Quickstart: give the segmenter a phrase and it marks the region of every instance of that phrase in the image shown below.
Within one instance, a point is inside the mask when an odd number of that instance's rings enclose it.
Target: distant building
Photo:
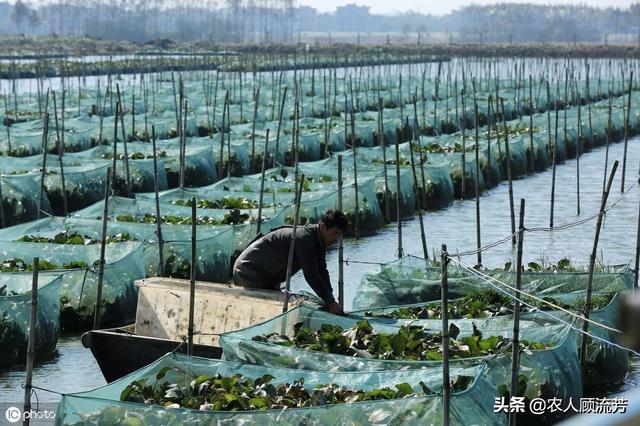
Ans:
[[[367,29],[369,20],[371,16],[370,11],[370,7],[366,6],[359,6],[355,4],[348,4],[344,6],[337,7],[335,14],[336,29],[339,31],[366,31]]]

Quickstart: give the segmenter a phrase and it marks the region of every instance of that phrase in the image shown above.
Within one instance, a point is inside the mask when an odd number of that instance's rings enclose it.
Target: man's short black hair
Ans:
[[[333,228],[337,228],[344,232],[348,229],[349,225],[348,220],[346,216],[342,211],[335,209],[329,209],[320,217],[319,222],[324,224],[329,229]]]

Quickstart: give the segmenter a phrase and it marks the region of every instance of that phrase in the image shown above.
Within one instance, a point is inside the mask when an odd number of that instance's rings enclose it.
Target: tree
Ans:
[[[11,14],[11,19],[15,22],[19,32],[24,33],[24,24],[28,23],[29,26],[34,27],[39,25],[39,19],[36,11],[30,8],[30,7],[20,0],[17,0],[13,7]]]

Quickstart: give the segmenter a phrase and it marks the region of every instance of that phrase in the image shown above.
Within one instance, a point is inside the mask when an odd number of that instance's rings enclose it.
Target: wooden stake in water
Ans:
[[[381,96],[378,100],[379,116],[379,145],[382,149],[383,163],[384,187],[383,192],[384,213],[385,224],[389,223],[390,221],[389,191],[388,178],[387,168],[386,147],[386,138],[384,134],[383,116],[383,112],[384,104]]]
[[[283,308],[283,313],[287,311],[290,297],[290,283],[292,272],[292,265],[295,248],[295,242],[299,217],[301,197],[305,179],[305,175],[302,174],[297,185],[295,195],[295,207],[294,220],[288,256],[286,276],[285,287],[285,294]]]
[[[263,203],[264,188],[266,165],[266,160],[268,153],[269,130],[267,127],[265,138],[265,143],[262,160],[260,185],[259,200],[258,210],[257,229],[256,233],[259,234],[261,233]]]
[[[553,143],[552,148],[552,183],[551,188],[550,211],[550,227],[553,228],[554,224],[555,191],[556,175],[557,148],[558,140],[558,128],[559,106],[559,84],[558,82],[555,103],[555,130]]]
[[[515,229],[515,216],[513,194],[512,176],[511,163],[509,142],[508,127],[506,122],[506,118],[504,110],[503,98],[500,98],[500,105],[503,121],[505,136],[505,149],[506,161],[507,175],[509,188],[508,193],[509,197],[510,213],[511,222],[512,240],[512,244],[516,244]]]
[[[196,197],[192,197],[191,202],[192,211],[191,212],[192,229],[191,242],[191,253],[190,286],[189,313],[188,332],[188,340],[187,353],[189,356],[193,355],[194,318],[195,304],[195,287],[197,264],[197,252],[196,247],[197,233],[196,229],[197,225],[196,202]]]
[[[602,196],[601,203],[596,228],[595,236],[589,264],[587,288],[586,300],[583,313],[584,317],[582,331],[583,331],[580,352],[580,362],[583,380],[586,373],[586,354],[588,339],[584,333],[588,332],[590,310],[591,306],[593,279],[598,243],[602,224],[605,212],[608,197],[618,165],[617,159],[613,165],[608,181]]]
[[[338,299],[341,306],[343,306],[344,300],[344,248],[343,239],[341,236],[338,242],[338,292],[339,296]],[[343,155],[338,155],[338,210],[343,211],[343,163],[342,165]]]
[[[525,199],[520,199],[519,226],[517,248],[515,296],[514,303],[512,350],[511,379],[511,386],[510,388],[512,397],[518,397],[517,392],[518,387],[519,355],[520,357],[519,344],[519,330],[521,289],[522,275],[523,242],[525,229],[524,226],[525,204]],[[516,425],[516,412],[509,412],[509,425]]]
[[[609,151],[609,146],[611,141],[612,135],[612,99],[609,95],[608,112],[608,119],[607,132],[605,152],[604,170],[603,191],[605,190],[606,186],[606,180],[608,167]]]
[[[186,157],[186,140],[187,120],[188,102],[186,99],[183,101],[184,109],[180,115],[182,120],[180,124],[181,126],[181,130],[179,133],[179,147],[180,155],[179,184],[180,188],[184,188],[185,184]]]
[[[36,334],[36,321],[38,301],[38,287],[39,265],[39,257],[33,257],[33,264],[32,285],[31,296],[31,301],[29,325],[29,332],[27,349],[26,370],[26,378],[24,398],[24,413],[29,413],[31,410],[31,399],[32,387],[33,367],[35,356]],[[29,416],[24,416],[24,425],[30,425],[30,420]]]
[[[479,136],[478,113],[478,107],[477,102],[474,102],[475,124],[475,189],[476,211],[476,226],[477,256],[477,264],[482,265],[482,252],[480,251],[481,245],[481,233],[480,210],[480,184],[479,179],[480,175],[479,156]]]
[[[400,140],[399,129],[395,129],[398,134],[396,138],[395,150],[396,176],[396,216],[397,220],[398,240],[398,250],[397,257],[401,259],[404,255],[404,252],[402,244],[402,219],[401,196],[400,173],[400,159],[399,148]]]
[[[466,114],[465,95],[466,95],[464,87],[461,92],[462,114],[461,124],[462,134],[462,141],[461,164],[461,194],[460,198],[464,200],[466,193],[466,130],[466,122],[465,124]]]
[[[37,219],[40,219],[43,206],[43,201],[45,189],[46,164],[47,160],[48,140],[49,113],[45,112],[45,113],[42,142],[42,163],[40,184],[38,202]]]
[[[423,217],[424,213],[424,209],[422,192],[420,189],[420,184],[418,180],[415,165],[412,141],[410,141],[409,146],[412,174],[414,185],[414,190],[416,195],[417,201],[419,221],[423,254],[423,257],[427,260],[429,259],[426,241],[426,237]],[[414,128],[418,128],[417,115],[414,120]],[[414,100],[414,113],[416,109],[415,97]],[[414,137],[419,137],[417,133],[414,130]]]
[[[66,216],[68,212],[68,203],[65,180],[64,171],[63,161],[64,149],[64,139],[61,135],[60,129],[59,127],[57,109],[55,91],[53,93],[54,113],[56,130],[56,134],[58,143],[58,153],[60,172],[61,182],[61,186],[63,198],[63,215]],[[62,114],[64,117],[64,100],[63,103],[62,110]],[[64,134],[64,130],[63,128],[62,134]]]
[[[449,374],[449,337],[448,310],[448,269],[449,257],[447,251],[447,246],[443,244],[441,248],[442,252],[441,257],[441,299],[442,333],[443,375],[442,379],[443,399],[443,426],[448,426],[450,423],[450,406],[451,388]]]
[[[630,73],[627,104],[625,117],[624,132],[624,149],[622,170],[621,187],[621,192],[624,192],[625,185],[626,169],[627,155],[628,137],[630,129],[629,126],[630,116],[631,98],[633,87],[633,69]]]
[[[119,113],[121,128],[123,143],[123,160],[125,176],[126,189],[128,197],[132,197],[133,192],[132,190],[130,174],[128,153],[127,140],[124,123],[124,112],[123,103],[121,99],[120,94],[119,85],[116,85],[117,91],[117,100],[118,98],[117,106],[120,110]]]
[[[354,179],[355,201],[354,224],[354,232],[356,240],[360,239],[359,238],[359,194],[358,190],[357,169],[357,145],[355,142],[355,117],[354,112],[352,107],[351,109],[351,135],[352,139],[353,167]]]
[[[529,75],[529,93],[530,103],[529,126],[529,132],[530,152],[530,156],[529,169],[530,173],[534,173],[535,169],[535,154],[534,150],[533,127],[533,114],[534,108],[532,92],[532,77],[533,76]]]
[[[220,134],[220,146],[219,169],[219,174],[218,179],[224,179],[224,142],[225,124],[225,120],[226,106],[229,101],[229,92],[227,89],[225,96],[223,108],[222,121],[221,129]],[[231,164],[231,160],[229,157],[228,161],[229,161],[228,167],[230,170]]]
[[[634,282],[633,286],[634,290],[638,288],[639,277],[640,271],[639,272],[640,264],[640,206],[638,211],[637,230],[636,249],[635,253],[634,274]]]
[[[152,142],[153,156],[154,178],[155,209],[157,230],[156,231],[158,240],[159,262],[159,269],[158,273],[160,276],[164,276],[164,266],[163,247],[164,243],[162,235],[161,216],[160,207],[159,192],[158,177],[157,158],[156,141],[155,126],[152,124]]]
[[[113,192],[115,193],[116,189],[117,175],[116,177],[117,155],[117,138],[118,118],[119,104],[117,101],[116,104],[114,119],[114,136],[112,156],[112,160],[111,173],[112,173],[111,180],[111,184],[113,188]]]
[[[104,204],[102,220],[102,227],[101,242],[99,262],[98,280],[96,298],[96,302],[93,325],[93,329],[99,329],[100,325],[102,291],[103,289],[104,270],[105,262],[105,255],[107,235],[108,214],[109,208],[110,182],[111,177],[110,168],[107,168],[107,172],[105,189]]]
[[[254,99],[254,109],[252,125],[251,146],[251,152],[249,172],[251,174],[253,174],[253,167],[255,160],[255,133],[257,117],[259,101],[260,93],[260,87],[258,87],[255,94]],[[264,160],[262,163],[264,164]]]
[[[279,111],[278,122],[276,137],[276,141],[273,162],[271,166],[275,168],[278,155],[280,138],[281,128],[284,109],[286,98],[287,91],[287,87],[285,86]]]

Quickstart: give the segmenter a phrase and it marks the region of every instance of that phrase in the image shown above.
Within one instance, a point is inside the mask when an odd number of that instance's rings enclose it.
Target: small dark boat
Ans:
[[[172,340],[138,335],[134,333],[134,324],[128,326],[109,329],[88,331],[82,335],[82,345],[91,350],[93,355],[96,360],[105,379],[109,383],[151,363],[169,352],[187,353],[187,343]],[[192,353],[196,356],[216,359],[220,359],[222,355],[222,347],[194,344]]]
[[[82,337],[82,344],[91,350],[107,382],[111,382],[151,363],[171,351],[187,353],[186,337],[188,328],[190,284],[188,280],[157,277],[136,281],[139,289],[135,323],[121,327],[88,331]],[[223,349],[218,346],[218,334],[247,327],[272,318],[282,313],[284,294],[278,291],[254,290],[223,283],[196,282],[194,308],[194,336],[193,355],[220,360]],[[303,299],[296,296],[289,301],[291,309]]]

